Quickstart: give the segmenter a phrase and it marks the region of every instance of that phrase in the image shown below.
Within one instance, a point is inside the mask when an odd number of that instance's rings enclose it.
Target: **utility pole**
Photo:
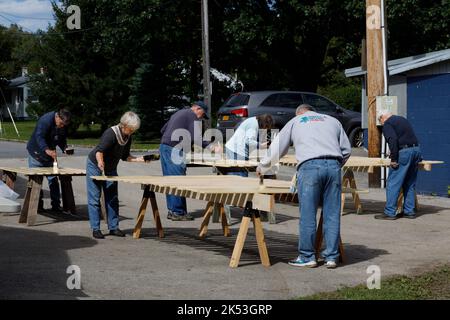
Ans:
[[[207,113],[209,120],[207,120],[208,127],[211,128],[211,98],[210,75],[210,68],[209,45],[209,32],[208,9],[208,0],[201,0],[201,5],[202,27],[202,55],[203,77],[203,86],[204,102],[208,107],[208,111]]]
[[[385,76],[385,50],[383,34],[384,18],[384,0],[366,0],[366,21],[367,73],[367,87],[368,109],[368,149],[369,157],[381,157],[381,133],[376,124],[377,120],[376,103],[376,97],[381,96],[386,94],[387,80]],[[376,168],[372,174],[369,174],[369,187],[380,187],[381,176],[381,172],[380,168]]]

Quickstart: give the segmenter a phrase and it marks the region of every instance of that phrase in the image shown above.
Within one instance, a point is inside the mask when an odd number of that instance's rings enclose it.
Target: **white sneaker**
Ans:
[[[325,263],[326,268],[331,269],[335,269],[337,266],[336,262],[332,260],[330,260]]]

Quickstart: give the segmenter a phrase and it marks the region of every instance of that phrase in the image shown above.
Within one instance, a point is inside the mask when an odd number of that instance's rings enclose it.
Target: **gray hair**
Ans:
[[[129,112],[124,113],[121,118],[120,121],[120,126],[122,127],[126,127],[131,129],[134,131],[138,130],[140,126],[141,121],[138,115],[135,113],[131,111],[127,111]]]
[[[302,104],[298,106],[296,110],[296,115],[297,115],[302,112],[310,111],[314,111],[314,109],[311,105],[307,104]]]

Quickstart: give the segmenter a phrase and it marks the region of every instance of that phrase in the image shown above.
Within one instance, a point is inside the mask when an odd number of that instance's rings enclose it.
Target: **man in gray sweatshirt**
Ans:
[[[327,268],[335,268],[339,255],[338,248],[340,236],[341,181],[341,168],[350,156],[351,152],[351,145],[342,126],[339,121],[330,116],[313,112],[313,108],[308,105],[300,105],[297,110],[297,116],[288,122],[275,139],[270,147],[268,155],[260,163],[257,169],[257,175],[263,174],[275,164],[287,153],[290,145],[294,145],[296,158],[298,162],[297,171],[298,183],[297,187],[300,205],[299,242],[299,255],[296,259],[289,262],[290,265],[302,267],[316,267],[317,263],[315,255],[316,215],[318,206],[322,203],[323,211],[324,231],[326,247],[322,253]]]

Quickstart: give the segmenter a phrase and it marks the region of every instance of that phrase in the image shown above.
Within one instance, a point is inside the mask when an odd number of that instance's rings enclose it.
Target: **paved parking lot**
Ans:
[[[292,205],[276,204],[277,224],[263,223],[272,266],[268,268],[260,266],[254,233],[250,230],[239,268],[232,269],[228,267],[240,220],[240,210],[232,211],[232,237],[222,237],[220,224],[211,223],[208,238],[199,241],[197,235],[205,202],[188,200],[188,207],[197,219],[187,222],[174,222],[166,219],[165,198],[157,193],[166,238],[158,239],[150,211],[146,215],[142,239],[136,240],[131,237],[142,193],[138,185],[120,184],[119,191],[121,217],[120,228],[128,233],[126,238],[107,237],[104,241],[92,239],[87,218],[85,177],[74,177],[73,184],[77,208],[81,218],[74,220],[56,220],[39,214],[37,226],[29,227],[18,224],[18,215],[0,214],[0,298],[67,299],[287,299],[364,283],[368,277],[367,268],[372,265],[380,266],[382,277],[398,274],[410,274],[428,269],[438,264],[450,262],[450,199],[420,196],[421,209],[416,220],[401,219],[394,221],[374,220],[373,215],[382,211],[385,197],[383,190],[373,190],[368,194],[361,195],[365,214],[355,215],[348,197],[350,212],[342,216],[342,234],[347,262],[333,271],[321,266],[315,269],[300,269],[289,266],[286,262],[297,255],[298,226],[298,208]],[[160,162],[147,164],[120,163],[119,175],[161,175]],[[66,284],[68,277],[67,268],[72,265],[79,266],[81,273],[81,290],[69,290]],[[60,164],[66,167],[85,168],[85,157],[77,155],[73,157],[60,157]],[[0,166],[26,166],[25,158],[4,159],[0,160]],[[16,188],[22,202],[26,184],[24,177],[19,177]],[[211,174],[210,168],[191,168],[188,174]],[[289,180],[293,169],[283,168],[280,177]],[[366,177],[360,174],[358,178],[361,186],[366,185]],[[5,151],[5,143],[0,141],[0,150]],[[44,183],[47,198],[49,187]]]

